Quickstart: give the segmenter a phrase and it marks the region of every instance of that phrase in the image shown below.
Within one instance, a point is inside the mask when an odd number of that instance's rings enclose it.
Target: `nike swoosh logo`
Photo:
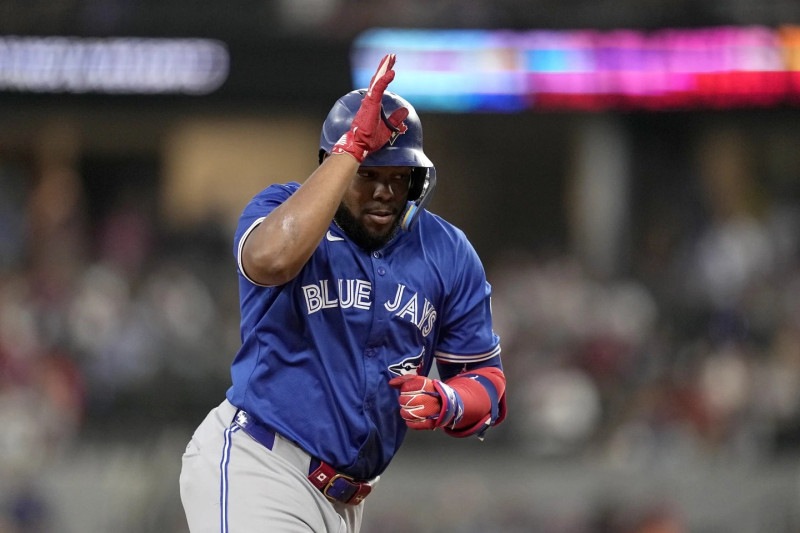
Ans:
[[[327,240],[332,242],[339,241],[344,241],[344,238],[336,236],[329,230],[326,234],[326,238]]]

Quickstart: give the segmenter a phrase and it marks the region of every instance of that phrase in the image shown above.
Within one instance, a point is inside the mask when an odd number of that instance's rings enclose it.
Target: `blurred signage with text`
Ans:
[[[0,91],[17,93],[177,94],[203,95],[215,91],[225,82],[228,75],[230,58],[226,45],[220,41],[207,39],[133,38],[87,38],[54,36],[44,37],[0,36]]]

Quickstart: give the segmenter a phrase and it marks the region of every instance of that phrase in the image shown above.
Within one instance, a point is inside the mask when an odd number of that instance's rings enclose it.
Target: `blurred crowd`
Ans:
[[[509,420],[494,431],[507,448],[537,460],[587,457],[618,464],[667,464],[686,459],[758,464],[796,453],[800,438],[800,204],[775,198],[757,213],[739,210],[713,214],[704,225],[678,239],[663,239],[654,227],[627,274],[601,280],[567,251],[544,253],[526,249],[512,250],[486,263],[494,289],[493,306],[509,382]],[[48,501],[35,491],[37,478],[87,439],[124,434],[132,428],[148,428],[137,438],[144,439],[173,422],[194,424],[226,389],[229,362],[238,345],[237,285],[228,229],[212,222],[188,235],[167,234],[134,194],[109,194],[104,210],[90,209],[82,180],[73,166],[47,160],[33,165],[0,159],[0,370],[0,532],[51,531]],[[602,511],[569,530],[579,533],[685,532],[679,515],[658,506],[623,519]],[[494,523],[494,531],[527,531],[533,519],[520,508],[505,509],[506,525]],[[473,521],[470,527],[453,525],[445,531],[484,531]]]
[[[38,167],[12,162],[0,163],[0,410],[0,510],[0,532],[51,531],[45,527],[52,517],[47,503],[36,491],[36,479],[61,460],[66,460],[84,438],[99,434],[110,441],[136,434],[141,444],[158,437],[159,427],[209,408],[208,397],[221,397],[238,334],[238,318],[228,300],[237,303],[235,273],[227,255],[227,244],[205,253],[220,242],[212,231],[201,237],[159,234],[154,220],[129,195],[112,195],[98,220],[91,220],[84,184],[74,168],[56,163]]]
[[[520,253],[507,259],[493,277],[495,284],[494,306],[503,335],[505,363],[517,380],[516,411],[526,443],[542,455],[599,454],[613,460],[651,462],[687,455],[758,462],[796,451],[800,438],[800,261],[800,208],[777,206],[762,219],[737,218],[710,224],[691,242],[681,243],[655,275],[607,280],[595,280],[572,256],[539,257]]]

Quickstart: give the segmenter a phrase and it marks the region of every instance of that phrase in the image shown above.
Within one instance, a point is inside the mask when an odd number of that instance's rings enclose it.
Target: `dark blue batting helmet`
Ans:
[[[380,149],[368,155],[361,164],[365,166],[404,166],[413,167],[408,199],[414,202],[405,214],[403,221],[403,229],[410,229],[422,210],[430,200],[436,183],[435,167],[423,150],[423,134],[420,120],[414,108],[408,101],[396,94],[388,90],[383,93],[381,104],[384,121],[398,108],[405,107],[409,112],[404,122],[408,129],[402,134],[396,135]],[[321,162],[326,154],[329,154],[336,142],[348,131],[366,93],[366,89],[359,89],[348,93],[335,102],[325,121],[321,130],[319,157]]]

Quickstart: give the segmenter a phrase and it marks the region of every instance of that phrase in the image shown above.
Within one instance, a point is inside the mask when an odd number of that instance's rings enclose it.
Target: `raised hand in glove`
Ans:
[[[395,73],[392,69],[396,58],[394,54],[388,54],[382,60],[378,69],[372,78],[360,107],[353,120],[350,128],[337,142],[331,150],[332,154],[351,154],[360,164],[372,152],[376,151],[385,145],[393,133],[404,133],[408,127],[403,123],[408,114],[408,109],[403,107],[395,110],[390,117],[385,117],[381,105],[382,97],[389,83],[394,79]]]
[[[463,403],[460,396],[453,388],[441,381],[417,375],[406,375],[392,378],[388,384],[400,391],[399,402],[401,415],[409,428],[420,430],[431,430],[439,427],[453,429],[460,423],[464,410]]]

